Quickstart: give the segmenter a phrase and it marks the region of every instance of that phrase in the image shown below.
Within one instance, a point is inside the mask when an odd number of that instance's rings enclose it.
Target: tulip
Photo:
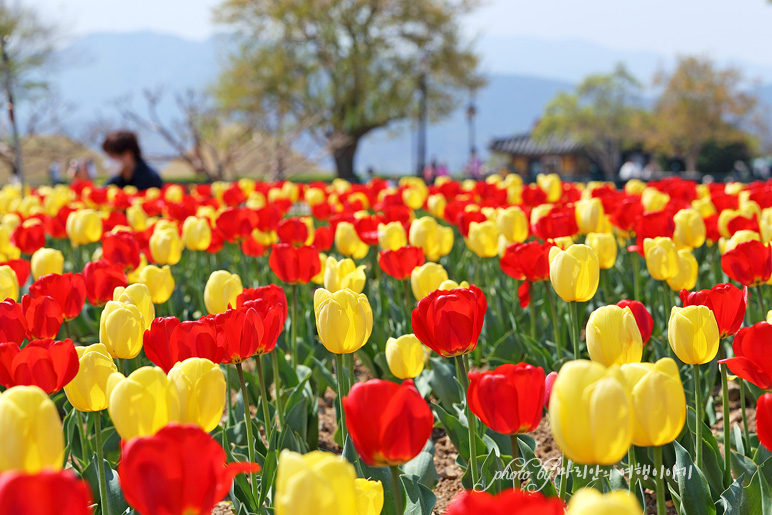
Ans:
[[[34,474],[27,474],[10,472],[0,475],[0,513],[19,515],[59,515],[63,513],[70,515],[93,515],[90,489],[88,483],[79,478],[70,470],[61,471],[44,471]]]
[[[745,316],[748,300],[748,291],[747,287],[740,289],[729,283],[715,285],[712,289],[696,291],[691,293],[684,289],[679,293],[684,307],[692,305],[704,305],[713,310],[719,329],[721,339],[735,334],[739,331]]]
[[[154,265],[147,265],[140,270],[139,277],[139,282],[148,287],[153,304],[158,305],[163,304],[169,300],[175,288],[175,282],[170,267],[166,265],[160,268]]]
[[[563,365],[554,384],[549,406],[550,422],[554,438],[565,455],[575,463],[584,464],[612,465],[623,458],[632,442],[633,426],[632,400],[624,379],[618,367],[607,368],[598,363],[585,360],[574,360]]]
[[[279,241],[293,245],[301,245],[310,244],[313,239],[313,225],[307,217],[308,223],[300,218],[288,218],[281,221],[278,225],[276,230]]]
[[[586,234],[600,232],[601,224],[605,216],[602,203],[599,198],[592,198],[590,199],[580,200],[575,203],[575,211],[576,221],[580,234]]]
[[[30,274],[30,262],[20,258],[10,259],[4,262],[0,262],[0,265],[6,265],[11,267],[16,275],[17,279],[17,283],[19,284],[20,288],[26,285],[27,280]]]
[[[44,225],[36,218],[32,218],[25,221],[14,229],[13,237],[14,243],[23,254],[32,254],[37,250],[44,247],[46,235]]]
[[[424,264],[425,258],[423,251],[419,247],[405,246],[395,250],[386,249],[379,252],[379,267],[388,275],[399,280],[404,280],[410,278],[414,269]]]
[[[64,259],[63,254],[59,250],[47,248],[40,248],[32,255],[30,263],[32,275],[34,280],[38,280],[42,276],[50,274],[63,274]]]
[[[110,376],[117,372],[117,368],[105,345],[100,342],[86,347],[76,347],[79,365],[78,372],[72,381],[63,388],[67,398],[74,408],[83,412],[89,412],[102,411],[108,407],[107,383]]]
[[[538,492],[533,492],[516,489],[507,489],[495,495],[484,491],[472,490],[463,490],[453,499],[445,513],[447,515],[530,515],[534,514],[545,515],[564,515],[563,501],[556,497],[549,498]]]
[[[314,292],[314,308],[317,330],[321,341],[327,350],[335,354],[349,354],[357,351],[367,342],[372,331],[373,321],[373,314],[367,297],[363,294],[359,294],[347,289],[340,290],[334,293],[320,288]]]
[[[772,355],[770,351],[772,347],[772,324],[763,320],[751,326],[739,329],[732,343],[734,357],[720,360],[719,364],[725,364],[732,373],[764,390],[772,390]]]
[[[180,402],[180,413],[177,421],[184,424],[193,424],[198,426],[206,432],[210,432],[217,427],[223,415],[226,399],[226,384],[224,374],[217,365],[207,359],[193,357],[180,362],[176,363],[168,374],[168,378],[176,389]]]
[[[0,394],[0,472],[16,471],[34,474],[46,469],[57,471],[62,469],[64,458],[64,437],[62,424],[56,406],[44,391],[35,386],[16,386]]]
[[[361,478],[356,478],[354,481],[356,505],[356,515],[380,515],[383,508],[384,500],[383,484],[379,481],[374,481]]]
[[[113,265],[103,260],[86,263],[83,272],[83,278],[86,285],[86,289],[87,297],[90,303],[95,306],[101,306],[113,298],[113,293],[116,288],[121,287],[126,287],[128,283],[127,277],[120,266]]]
[[[437,289],[444,281],[448,280],[447,271],[438,263],[428,262],[413,269],[410,276],[412,291],[415,297],[419,301]]]
[[[528,220],[522,209],[516,206],[510,206],[510,207],[500,210],[496,218],[496,222],[501,235],[503,235],[508,243],[519,243],[525,241],[529,235],[529,227]]]
[[[613,235],[606,233],[588,233],[586,240],[586,244],[592,248],[598,257],[599,264],[599,268],[603,270],[611,269],[615,264],[618,252],[618,247],[616,239]]]
[[[400,379],[412,379],[418,376],[424,370],[425,355],[424,348],[419,340],[412,334],[408,334],[395,338],[390,337],[386,343],[385,352],[387,363],[392,375]]]
[[[470,222],[468,237],[465,240],[467,247],[480,258],[487,258],[496,256],[498,253],[498,245],[499,231],[495,222],[491,220],[487,220],[482,222]]]
[[[361,259],[366,256],[369,250],[369,246],[361,240],[353,224],[349,222],[339,222],[336,228],[334,241],[338,251],[345,256],[357,259]]]
[[[27,329],[30,339],[39,339],[54,338],[59,333],[63,320],[63,314],[59,305],[54,298],[44,296],[33,298],[27,294],[22,297],[22,306]]]
[[[550,203],[556,202],[562,196],[562,182],[558,174],[554,173],[548,174],[537,174],[537,185],[546,193],[547,197],[546,201]]]
[[[566,515],[641,515],[642,510],[638,501],[634,494],[627,490],[615,490],[609,493],[603,494],[594,489],[586,488],[582,488],[572,496],[567,509]]]
[[[721,259],[722,270],[732,279],[746,286],[752,287],[767,282],[772,274],[772,252],[769,245],[756,241],[748,241],[739,244],[733,249],[724,253]]]
[[[667,283],[670,288],[675,291],[686,290],[690,290],[694,288],[696,284],[698,272],[698,264],[696,259],[690,251],[686,249],[680,249],[678,252],[678,262],[679,270],[677,275],[671,278],[667,279]]]
[[[112,374],[107,380],[108,402],[108,412],[120,437],[125,441],[138,437],[153,435],[169,423],[178,421],[180,416],[180,400],[175,386],[159,367],[141,367],[126,377],[119,373]]]
[[[260,471],[258,464],[239,462],[226,464],[226,452],[212,437],[195,426],[169,425],[152,436],[145,436],[130,440],[124,445],[118,472],[121,489],[127,503],[139,513],[148,514],[180,515],[197,514],[202,515],[211,513],[217,503],[227,495],[231,488],[235,476],[240,473]]]
[[[17,276],[14,270],[9,265],[2,265],[0,268],[0,298],[5,299],[11,299],[15,301],[19,299],[19,285]]]
[[[643,346],[650,340],[653,329],[653,318],[646,307],[639,301],[624,299],[618,302],[617,305],[621,308],[629,308],[635,317],[636,323],[640,332]]]
[[[407,235],[404,226],[399,222],[390,222],[386,224],[380,224],[378,227],[378,241],[379,245],[382,249],[395,251],[407,245]]]
[[[175,226],[167,226],[159,228],[157,225],[149,241],[149,248],[152,259],[157,265],[175,265],[180,261],[184,245]]]
[[[223,347],[226,356],[223,362],[237,364],[256,354],[267,354],[273,350],[286,321],[285,311],[279,307],[274,307],[264,300],[260,299],[245,302],[241,307],[215,315],[213,319],[217,335],[218,346]]]
[[[509,435],[534,431],[541,421],[544,404],[545,388],[545,375],[542,368],[523,363],[502,365],[493,370],[483,372],[469,371],[469,387],[467,398],[471,410],[486,426],[499,433]]]
[[[674,242],[678,248],[682,248],[691,249],[700,247],[704,244],[706,237],[706,227],[702,216],[696,209],[683,209],[674,214],[675,229],[673,237]]]
[[[356,383],[347,396],[343,398],[346,426],[354,445],[363,461],[369,465],[378,467],[403,465],[419,454],[431,436],[433,424],[433,415],[428,405],[415,388],[411,380],[407,380],[400,385],[385,380],[373,379],[363,383]]]
[[[524,281],[518,290],[518,294],[521,307],[526,308],[530,303],[530,283],[543,281],[549,278],[550,269],[549,258],[550,249],[555,245],[551,243],[541,243],[534,241],[526,243],[515,243],[507,246],[500,260],[500,266],[506,274],[518,280]]]
[[[155,308],[152,302],[149,288],[144,284],[138,282],[127,287],[117,287],[113,293],[113,300],[126,304],[132,304],[136,306],[142,315],[144,323],[143,327],[143,331],[149,328],[151,323],[155,317]]]
[[[182,228],[182,238],[185,248],[192,251],[204,251],[208,249],[212,240],[212,231],[210,223],[207,218],[191,216],[185,219]]]
[[[422,343],[444,357],[453,357],[472,352],[477,345],[487,307],[486,297],[478,287],[472,285],[467,289],[461,288],[448,291],[436,290],[421,299],[412,313],[412,324],[415,335]]]
[[[286,296],[284,290],[279,286],[275,284],[269,284],[269,285],[252,288],[245,288],[237,298],[237,307],[243,306],[246,301],[263,299],[269,306],[277,308],[281,311],[281,316],[282,320],[286,320],[288,308]]]
[[[366,278],[364,265],[357,266],[353,260],[348,258],[339,261],[331,256],[326,259],[324,282],[324,287],[330,291],[333,292],[348,288],[356,293],[361,293],[364,287]]]
[[[764,393],[758,398],[756,410],[756,432],[760,443],[768,450],[772,449],[772,393]]]
[[[59,391],[73,379],[78,371],[78,357],[74,346],[71,340],[55,341],[49,340],[34,340],[21,349],[18,344],[9,342],[0,343],[0,384],[7,388],[19,385],[27,385],[36,386],[49,394]]]
[[[274,244],[269,259],[269,265],[271,269],[281,281],[292,284],[307,284],[321,270],[321,263],[319,257],[319,251],[312,246],[302,246],[297,248],[285,243]]]
[[[353,514],[357,513],[357,505],[355,484],[356,474],[353,466],[345,458],[321,451],[315,450],[303,455],[284,449],[279,456],[274,497],[274,507],[277,515],[311,514],[328,515]]]
[[[143,347],[146,355],[151,362],[160,367],[168,374],[175,364],[192,357],[202,357],[216,363],[227,361],[229,357],[226,349],[218,344],[217,337],[214,325],[199,320],[180,322],[176,317],[160,317],[153,320],[149,329],[145,330],[143,337]]]
[[[432,261],[436,261],[441,257],[446,255],[452,250],[454,237],[452,228],[444,226],[440,226],[434,218],[426,216],[416,220],[411,224],[409,232],[409,243],[413,246],[422,248],[427,260]]]
[[[236,306],[236,299],[243,289],[240,276],[224,270],[218,270],[212,272],[205,286],[204,293],[204,300],[207,311],[211,314],[223,313],[230,307]]]
[[[98,212],[91,209],[81,209],[71,212],[67,219],[66,228],[67,235],[71,242],[76,245],[83,245],[98,242],[102,236],[102,221]]]
[[[85,282],[81,273],[66,273],[61,275],[53,274],[49,274],[40,278],[30,285],[29,292],[32,297],[49,296],[55,299],[62,309],[64,320],[71,320],[77,317],[80,313],[84,305],[87,293]]]
[[[26,319],[21,305],[10,298],[0,302],[0,342],[12,342],[18,345],[22,344],[26,336],[28,331]]]
[[[668,324],[668,340],[673,351],[682,362],[689,364],[703,364],[712,361],[718,352],[719,340],[719,331],[715,316],[707,306],[694,305],[681,308],[673,307]]]
[[[552,247],[549,254],[550,272],[550,279],[554,289],[565,302],[586,302],[593,297],[597,289],[599,281],[599,262],[594,250],[589,246],[581,244],[576,244],[563,251],[556,247]]]
[[[552,391],[553,387],[558,375],[557,371],[552,371],[546,376],[545,381],[544,405],[544,409],[548,411]]]
[[[648,270],[653,279],[664,281],[672,278],[679,274],[679,260],[678,251],[672,239],[665,237],[657,237],[644,239],[644,253]]]
[[[123,270],[134,270],[141,264],[139,242],[134,234],[125,230],[119,230],[119,231],[106,234],[102,240],[102,257],[108,262],[119,267]]]

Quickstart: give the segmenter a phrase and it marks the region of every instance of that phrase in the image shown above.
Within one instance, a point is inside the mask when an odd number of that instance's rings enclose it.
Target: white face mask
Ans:
[[[121,173],[123,169],[123,163],[116,159],[110,157],[106,157],[103,163],[106,170],[109,176],[115,176]]]

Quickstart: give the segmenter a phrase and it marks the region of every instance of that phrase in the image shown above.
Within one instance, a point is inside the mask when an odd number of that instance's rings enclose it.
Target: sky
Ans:
[[[772,2],[766,0],[483,0],[483,6],[466,20],[465,25],[470,35],[500,38],[526,36],[549,40],[580,39],[613,48],[650,51],[669,56],[679,53],[699,53],[722,59],[731,59],[772,67]],[[150,30],[175,34],[190,39],[205,39],[217,29],[212,22],[212,8],[218,4],[218,0],[32,0],[20,0],[39,6],[53,19],[64,22],[69,36],[73,37],[94,32],[106,32]]]

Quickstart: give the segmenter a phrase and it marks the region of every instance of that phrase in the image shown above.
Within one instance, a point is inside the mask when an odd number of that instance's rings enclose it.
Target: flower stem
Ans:
[[[634,251],[630,253],[633,269],[633,289],[634,299],[641,301],[640,294],[640,255]]]
[[[268,395],[265,383],[262,362],[262,356],[258,354],[255,358],[256,366],[263,409],[263,413],[265,424],[266,441],[270,442],[273,425],[268,405]]]
[[[635,450],[635,446],[631,445],[628,450],[628,465],[630,473],[629,482],[629,491],[635,493],[636,489],[636,485],[637,479],[635,469],[636,463]]]
[[[560,473],[560,477],[559,498],[564,501],[566,500],[567,487],[568,477],[568,468],[569,464],[568,459],[565,454],[563,454],[561,464]]]
[[[696,440],[695,444],[696,464],[698,468],[702,469],[703,460],[702,445],[703,408],[702,393],[700,385],[700,372],[698,364],[693,364],[694,394],[695,399],[696,421]]]
[[[519,469],[518,465],[519,455],[519,451],[517,434],[510,434],[510,439],[512,450],[512,456],[511,469],[513,476],[513,487],[517,489],[521,488],[521,483],[519,475]]]
[[[404,285],[404,290],[406,313],[406,321],[407,333],[412,332],[412,322],[411,318],[412,312],[411,307],[412,303],[412,299],[410,290],[409,279],[405,279],[407,280],[402,281]]]
[[[284,411],[283,400],[281,396],[279,369],[279,362],[278,349],[274,349],[271,354],[272,365],[274,384],[277,414],[278,412],[279,427],[283,427],[284,423]]]
[[[740,396],[741,410],[743,425],[743,430],[745,442],[745,449],[750,449],[750,440],[748,424],[746,411],[745,392],[745,383],[743,379],[738,377],[737,379],[740,389]]]
[[[338,391],[339,412],[340,422],[341,446],[342,448],[345,444],[347,435],[347,430],[345,420],[345,415],[343,407],[343,397],[348,393],[343,389],[346,383],[344,367],[344,354],[335,354],[336,364],[336,376]]]
[[[97,467],[98,475],[100,499],[100,507],[103,515],[110,515],[110,508],[108,500],[107,485],[104,467],[104,451],[102,438],[101,417],[101,412],[93,412],[94,420],[96,440]]]
[[[666,515],[665,494],[665,486],[663,472],[662,446],[656,446],[653,448],[655,465],[655,473],[657,508],[657,515]]]
[[[729,404],[728,385],[727,370],[725,365],[719,365],[721,374],[722,392],[723,429],[724,447],[724,475],[723,479],[725,488],[729,487],[732,481],[731,476],[731,450],[730,427],[730,420],[729,416],[730,412]]]
[[[395,513],[400,514],[404,513],[402,498],[402,490],[400,478],[400,472],[398,466],[391,466],[390,468],[392,480],[392,486],[394,491],[395,509]]]
[[[227,389],[226,393],[227,411],[227,427],[230,427],[235,424],[235,417],[233,411],[233,405],[231,397],[231,368],[228,366],[226,366],[226,381]]]
[[[290,344],[291,352],[291,361],[293,370],[296,370],[298,362],[298,353],[297,334],[296,330],[298,321],[297,320],[297,284],[293,284],[292,287],[291,316],[291,346]]]
[[[246,425],[248,456],[250,462],[255,463],[255,440],[253,434],[250,409],[249,404],[249,397],[243,371],[242,363],[237,363],[236,366],[243,398],[245,423]],[[255,473],[250,473],[251,485],[253,497],[256,501],[258,498],[257,478]]]
[[[455,357],[458,378],[463,388],[465,403],[465,410],[467,419],[470,454],[469,466],[471,467],[471,476],[473,485],[477,485],[478,480],[476,440],[475,418],[470,409],[467,397],[469,382],[463,354]]]
[[[762,290],[761,285],[757,285],[755,289],[756,289],[756,294],[758,305],[759,305],[760,313],[759,319],[766,320],[766,312],[764,303],[763,298],[763,294]]]
[[[554,338],[557,351],[558,360],[562,358],[562,344],[559,330],[557,313],[555,303],[552,295],[550,283],[544,281],[546,295],[550,308],[550,312],[552,320],[553,332],[553,338]]]
[[[569,311],[571,320],[572,338],[574,356],[574,360],[579,359],[580,355],[579,345],[580,331],[578,315],[577,302],[569,302]]]
[[[87,455],[87,450],[88,444],[85,433],[87,429],[84,425],[82,414],[79,410],[74,410],[77,418],[78,428],[78,432],[80,437],[81,449],[81,457],[85,459]]]

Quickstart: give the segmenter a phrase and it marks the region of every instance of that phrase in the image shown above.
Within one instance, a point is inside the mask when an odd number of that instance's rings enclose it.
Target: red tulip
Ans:
[[[23,348],[14,343],[0,343],[0,383],[7,388],[19,385],[36,385],[49,394],[59,391],[71,381],[78,372],[79,366],[77,353],[71,340],[58,341],[48,340],[33,340]]]
[[[326,252],[330,250],[333,244],[334,240],[334,234],[329,226],[321,227],[315,229],[313,242],[312,244],[318,251],[322,252]]]
[[[253,210],[245,208],[228,208],[221,212],[216,220],[216,226],[221,232],[224,239],[229,242],[234,242],[242,240],[252,233],[258,224],[258,214]]]
[[[524,281],[518,289],[518,293],[521,307],[526,308],[530,303],[530,285],[534,282],[544,281],[549,278],[549,250],[555,245],[550,242],[541,243],[536,241],[525,243],[515,243],[508,245],[500,261],[500,266],[506,274],[518,280]]]
[[[739,244],[733,249],[723,254],[721,258],[721,265],[724,272],[732,279],[746,286],[754,286],[766,282],[772,274],[772,253],[769,246],[758,241],[750,240]]]
[[[639,252],[642,256],[643,243],[646,238],[664,237],[668,237],[672,238],[675,230],[675,223],[673,219],[673,212],[666,210],[661,211],[645,212],[636,219],[635,229],[636,235],[636,244],[640,248]]]
[[[409,279],[413,269],[424,264],[425,260],[425,256],[423,250],[419,247],[405,246],[395,250],[385,249],[380,251],[379,256],[379,263],[380,267],[386,274],[399,280]]]
[[[240,187],[238,183],[234,183],[223,192],[223,201],[227,206],[231,207],[236,206],[246,201],[247,197],[243,191]]]
[[[27,474],[15,472],[6,472],[0,475],[0,513],[7,515],[92,515],[92,504],[90,488],[86,482],[77,478],[73,472],[69,470],[59,471],[42,471],[36,474]]]
[[[502,365],[493,370],[482,372],[469,372],[469,387],[467,395],[470,410],[488,427],[499,433],[508,435],[534,431],[542,419],[545,393],[545,374],[542,368],[523,363]]]
[[[32,254],[37,250],[45,246],[45,239],[46,237],[44,224],[39,219],[30,219],[18,225],[13,234],[13,240],[15,245],[20,249],[23,254]]]
[[[248,301],[261,299],[267,302],[268,306],[280,309],[282,319],[286,320],[288,309],[287,299],[284,291],[280,286],[273,284],[252,288],[245,288],[237,297],[237,307],[242,307]]]
[[[39,339],[54,338],[59,332],[63,319],[63,314],[61,308],[55,299],[48,296],[32,297],[26,293],[22,298],[22,307],[28,331],[29,339]]]
[[[65,321],[74,319],[79,315],[83,307],[86,296],[86,285],[82,274],[78,273],[67,273],[63,274],[49,274],[41,277],[29,286],[29,293],[32,297],[49,296],[55,299],[62,309]]]
[[[275,231],[284,214],[289,208],[291,206],[291,202],[287,199],[288,205],[280,207],[281,199],[274,199],[271,203],[259,209],[254,213],[258,216],[257,224],[257,228],[264,232],[268,232]]]
[[[736,334],[739,330],[744,319],[748,301],[748,291],[747,287],[740,289],[729,283],[716,284],[712,289],[690,292],[681,289],[680,296],[684,307],[692,305],[704,305],[712,310],[717,321],[721,338]]]
[[[634,315],[638,328],[642,338],[642,343],[645,345],[649,340],[652,334],[654,321],[652,316],[644,304],[636,300],[622,299],[616,305],[622,308],[629,307]]]
[[[134,270],[140,265],[140,248],[136,237],[133,233],[126,231],[119,231],[112,233],[108,233],[103,236],[102,243],[102,256],[104,260],[125,270]]]
[[[321,262],[319,256],[319,251],[312,246],[301,246],[296,248],[291,245],[283,243],[274,244],[269,259],[269,265],[271,269],[281,281],[292,284],[306,284],[316,275],[321,271]]]
[[[180,322],[176,317],[157,317],[151,324],[150,328],[143,334],[143,345],[145,353],[149,360],[168,373],[176,363],[192,357],[205,358],[215,363],[221,363],[229,359],[226,349],[219,345],[213,324],[202,321],[188,321]]]
[[[148,515],[209,515],[216,504],[227,495],[237,474],[260,471],[259,464],[240,462],[226,464],[226,453],[212,437],[196,426],[168,425],[153,436],[134,438],[124,445],[118,472],[121,488],[127,503],[140,513]]]
[[[760,232],[759,223],[757,217],[753,215],[746,217],[739,215],[729,220],[726,225],[728,231],[730,236],[741,230],[750,230],[758,233]]]
[[[458,215],[457,220],[457,225],[460,231],[464,238],[468,237],[469,229],[472,222],[482,222],[488,219],[481,211],[475,210],[470,211],[463,211]]]
[[[276,232],[280,242],[292,245],[304,245],[309,236],[308,227],[300,218],[287,218],[278,223]]]
[[[241,249],[244,254],[251,257],[260,257],[264,255],[266,250],[266,246],[262,244],[255,239],[254,235],[250,234],[245,238],[241,241]]]
[[[14,270],[19,286],[21,287],[25,285],[30,274],[30,262],[26,260],[20,258],[18,259],[14,259],[0,264],[0,266],[4,265],[8,265]]]
[[[94,261],[86,264],[83,270],[83,276],[86,286],[87,296],[90,303],[95,306],[99,306],[103,305],[112,299],[115,288],[120,287],[126,287],[128,284],[127,278],[121,266],[111,264],[104,260]]]
[[[721,360],[718,362],[726,365],[732,373],[748,381],[762,389],[767,390],[772,389],[772,325],[764,321],[749,327],[742,328],[735,336],[732,344],[735,357]]]
[[[768,450],[772,450],[772,393],[765,393],[758,398],[756,410],[756,433],[761,444]]]
[[[507,489],[496,495],[483,491],[462,491],[455,497],[449,506],[445,515],[563,515],[564,511],[563,501],[556,497],[548,498],[538,492],[528,492],[517,489]]]
[[[477,286],[471,285],[468,289],[460,288],[447,291],[435,290],[418,302],[418,306],[412,312],[412,326],[416,337],[425,345],[445,357],[452,357],[473,351],[477,345],[487,307],[487,302],[484,294]]]
[[[383,218],[378,215],[374,215],[355,219],[353,223],[356,231],[361,240],[369,246],[377,245],[378,241],[378,226],[383,222]]]
[[[12,342],[19,345],[23,342],[27,334],[27,329],[26,320],[21,305],[17,303],[12,299],[6,299],[0,303],[0,342]]]
[[[549,410],[549,404],[553,387],[558,375],[557,371],[552,371],[546,376],[545,381],[544,409]]]
[[[431,436],[433,425],[433,415],[427,403],[415,388],[412,381],[408,380],[400,384],[377,379],[373,379],[363,383],[356,383],[350,391],[349,395],[343,398],[343,406],[347,427],[353,443],[363,461],[371,466],[396,466],[406,463],[419,454]]]
[[[550,213],[540,218],[533,224],[531,229],[533,234],[539,238],[545,240],[577,234],[579,230],[576,219],[575,209],[572,207],[553,207]]]
[[[230,309],[213,317],[217,338],[218,345],[225,350],[227,357],[225,362],[233,364],[239,363],[256,354],[266,354],[272,351],[284,326],[286,318],[280,309],[276,309],[263,300],[251,300],[245,302],[242,307]]]

